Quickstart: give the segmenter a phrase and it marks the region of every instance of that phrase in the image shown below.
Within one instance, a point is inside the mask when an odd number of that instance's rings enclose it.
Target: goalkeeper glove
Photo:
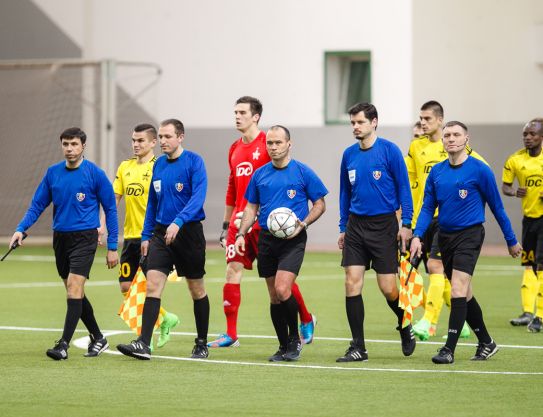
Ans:
[[[224,221],[222,227],[222,232],[221,230],[219,241],[220,245],[224,248],[226,248],[226,244],[227,232],[229,227],[229,223],[228,221]]]

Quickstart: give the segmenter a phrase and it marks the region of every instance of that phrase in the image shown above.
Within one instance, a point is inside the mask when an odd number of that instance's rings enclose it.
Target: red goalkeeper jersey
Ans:
[[[267,163],[271,160],[266,149],[266,135],[262,130],[257,137],[252,142],[247,144],[243,142],[242,138],[235,141],[231,146],[229,152],[229,162],[230,172],[226,196],[226,205],[235,207],[233,213],[231,222],[237,212],[243,211],[247,203],[247,201],[244,196],[247,187],[254,171]]]

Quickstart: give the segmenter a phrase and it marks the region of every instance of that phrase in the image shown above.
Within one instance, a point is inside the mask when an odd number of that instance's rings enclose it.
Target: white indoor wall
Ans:
[[[264,104],[264,124],[281,123],[290,126],[322,126],[324,106],[324,50],[370,50],[372,54],[372,97],[379,110],[381,125],[397,126],[410,124],[413,112],[412,79],[412,31],[411,0],[337,0],[333,2],[321,0],[229,0],[190,1],[158,0],[151,1],[117,0],[32,0],[83,49],[83,57],[91,59],[113,58],[119,60],[156,62],[165,70],[159,87],[159,109],[150,109],[157,119],[178,116],[190,127],[223,127],[232,125],[232,106],[236,98],[246,94],[260,97]]]
[[[536,49],[543,50],[543,39],[536,40],[534,24],[543,22],[543,0],[457,0],[453,1],[413,0],[413,35],[414,88],[413,97],[414,118],[418,116],[419,105],[430,99],[436,99],[444,105],[447,119],[457,119],[473,124],[496,124],[523,123],[535,116],[542,116],[541,99],[543,92],[543,65],[535,62]]]

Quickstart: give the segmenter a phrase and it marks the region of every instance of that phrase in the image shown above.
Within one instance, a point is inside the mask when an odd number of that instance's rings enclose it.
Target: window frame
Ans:
[[[368,88],[369,94],[369,102],[371,102],[372,92],[371,83],[372,85],[372,68],[371,51],[367,50],[352,50],[348,51],[324,51],[324,121],[325,125],[341,125],[348,124],[349,122],[348,118],[342,118],[341,114],[336,115],[338,116],[329,117],[330,101],[328,90],[331,82],[330,77],[329,58],[332,57],[347,58],[352,57],[347,61],[362,61],[368,63],[368,73],[369,84]],[[340,76],[335,82],[341,82]]]

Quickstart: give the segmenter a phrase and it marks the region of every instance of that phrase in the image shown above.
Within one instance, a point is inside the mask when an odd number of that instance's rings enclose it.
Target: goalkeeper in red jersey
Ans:
[[[257,246],[260,229],[258,222],[254,224],[251,230],[245,237],[246,250],[243,257],[236,253],[235,246],[235,236],[238,231],[242,213],[247,203],[244,197],[247,186],[254,172],[259,168],[269,162],[270,158],[266,150],[266,134],[257,127],[262,114],[262,103],[254,97],[245,96],[237,100],[234,109],[236,128],[243,135],[231,145],[228,158],[230,172],[228,182],[222,232],[220,236],[220,244],[225,248],[227,265],[226,272],[226,282],[223,288],[223,303],[227,324],[227,330],[216,339],[208,344],[209,347],[222,347],[239,346],[237,327],[238,312],[241,301],[241,292],[240,285],[244,269],[252,269],[253,263],[257,256]],[[312,342],[316,317],[308,312],[298,286],[294,282],[292,292],[298,303],[301,324],[300,329],[302,343],[308,344]]]

